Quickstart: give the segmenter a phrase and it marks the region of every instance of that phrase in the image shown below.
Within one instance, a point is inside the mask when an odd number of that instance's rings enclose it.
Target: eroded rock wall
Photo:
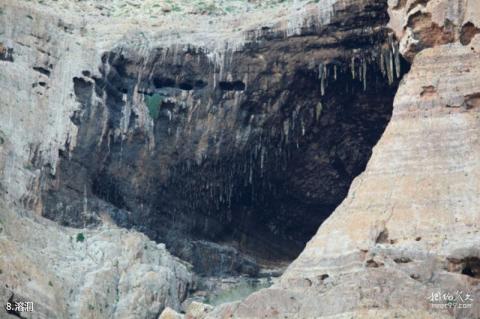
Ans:
[[[219,245],[227,243],[271,257],[290,256],[300,250],[303,241],[344,197],[352,179],[364,169],[372,148],[389,120],[398,79],[406,68],[398,55],[399,51],[414,65],[395,98],[393,117],[364,173],[353,182],[347,198],[321,228],[276,286],[252,295],[242,302],[218,307],[210,316],[265,317],[377,316],[398,317],[478,317],[478,303],[467,309],[433,310],[426,297],[438,290],[462,290],[478,299],[478,100],[478,6],[473,1],[390,1],[390,27],[401,41],[399,48],[387,27],[387,1],[351,1],[308,4],[300,10],[276,11],[274,20],[256,15],[260,22],[199,18],[197,32],[186,22],[175,35],[166,26],[174,17],[146,32],[132,21],[110,20],[111,24],[96,22],[103,14],[67,13],[68,20],[57,17],[68,11],[8,0],[1,8],[0,85],[4,93],[0,110],[0,190],[8,202],[0,215],[5,224],[0,235],[2,274],[9,286],[2,289],[4,297],[20,295],[37,301],[46,317],[128,316],[153,317],[166,305],[177,309],[190,281],[187,268],[140,234],[101,225],[112,222],[140,229],[155,239],[168,240],[181,256],[231,256],[222,271],[252,272],[237,250]],[[62,223],[78,227],[99,226],[96,230],[82,230],[87,239],[77,241],[78,230],[58,226],[30,213],[19,216],[24,207]],[[249,30],[224,32],[227,24]],[[114,287],[124,292],[118,301],[111,292]],[[175,248],[180,237],[189,240]],[[110,307],[91,303],[99,299]],[[70,276],[78,264],[79,275]],[[23,276],[16,270],[25,264]],[[121,266],[111,262],[118,256]]]
[[[417,43],[415,47],[401,46],[402,52],[413,61],[411,70],[405,77],[396,95],[392,118],[385,132],[374,150],[365,172],[355,179],[345,200],[325,222],[301,254],[286,271],[279,284],[254,294],[241,302],[221,306],[211,314],[211,318],[232,316],[241,318],[266,317],[317,318],[321,317],[336,318],[476,318],[480,316],[479,265],[480,222],[479,196],[480,192],[478,159],[480,158],[478,97],[480,88],[479,75],[480,70],[479,57],[480,36],[473,36],[471,41],[463,41],[461,32],[465,24],[478,18],[476,2],[448,1],[415,1],[414,6],[428,16],[441,17],[442,24],[456,21],[451,31],[456,35],[446,42],[431,42],[432,30],[428,28],[411,30],[411,26],[399,29],[403,44],[412,40]],[[433,304],[442,302],[429,299],[436,293],[469,296],[468,307],[441,308]],[[409,1],[392,1],[392,12],[408,7]],[[401,15],[393,18],[408,19]]]
[[[395,32],[398,38],[401,39],[400,50],[405,57],[410,60],[419,52],[424,49],[448,43],[459,42],[464,45],[468,45],[475,35],[480,32],[480,6],[477,1],[465,0],[448,1],[444,0],[427,0],[423,1],[409,0],[390,0],[389,7],[390,20],[389,25]]]
[[[252,29],[241,46],[232,46],[227,40],[221,49],[182,43],[182,33],[178,43],[172,44],[161,35],[148,35],[135,31],[102,54],[101,60],[73,77],[74,93],[79,106],[70,119],[78,130],[74,147],[64,146],[55,176],[43,175],[44,184],[42,200],[44,216],[75,227],[99,222],[98,213],[108,213],[120,226],[137,228],[156,240],[165,242],[179,255],[195,264],[200,272],[218,273],[217,268],[202,267],[209,260],[227,260],[224,271],[254,274],[257,268],[236,252],[227,253],[201,240],[226,243],[266,259],[291,259],[301,250],[305,242],[345,195],[351,180],[362,171],[374,145],[389,119],[394,92],[405,66],[399,58],[397,45],[385,26],[388,20],[386,2],[349,1],[334,3],[327,22],[318,18],[329,14],[328,9],[310,4],[296,33],[281,24]],[[207,260],[199,260],[195,256],[209,256]]]
[[[44,2],[5,1],[1,6],[0,86],[4,92],[0,109],[0,156],[2,208],[1,260],[4,298],[33,300],[41,317],[155,317],[164,306],[178,308],[192,280],[186,266],[138,233],[115,228],[112,223],[140,229],[157,240],[169,240],[176,253],[188,257],[201,272],[255,274],[257,266],[231,246],[254,250],[265,258],[291,258],[320,223],[345,194],[351,179],[363,169],[372,149],[390,117],[392,99],[402,71],[397,45],[385,26],[387,20],[386,1],[330,1],[289,6],[227,19],[200,16],[196,25],[175,21],[180,16],[165,17],[165,22],[142,21],[107,19],[104,10],[75,2],[75,13],[68,2]],[[76,230],[46,221],[37,214],[80,228]],[[183,238],[189,239],[178,248],[173,245]],[[171,25],[178,25],[181,32],[172,33]],[[216,269],[206,261],[217,260]],[[312,208],[323,207],[319,214]],[[340,96],[335,91],[348,92]]]
[[[158,318],[159,313],[167,306],[178,310],[192,285],[192,275],[187,264],[171,256],[163,244],[157,244],[147,239],[145,235],[106,224],[95,230],[65,228],[31,213],[9,205],[2,200],[0,204],[0,279],[2,283],[0,290],[0,297],[3,303],[28,301],[33,303],[33,313],[24,312],[16,314],[36,318]],[[6,314],[6,309],[3,305],[0,310],[0,318],[11,318]]]

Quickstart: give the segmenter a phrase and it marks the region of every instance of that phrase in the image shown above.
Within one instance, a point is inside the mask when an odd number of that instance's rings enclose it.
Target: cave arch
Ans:
[[[83,110],[74,116],[79,129],[76,149],[61,158],[56,178],[45,191],[43,197],[45,216],[71,226],[93,225],[100,222],[95,214],[106,213],[120,226],[138,229],[156,241],[165,242],[173,253],[193,263],[197,272],[205,274],[257,273],[259,265],[289,261],[295,258],[320,225],[346,196],[352,180],[364,170],[372,149],[382,134],[391,116],[393,101],[401,75],[409,66],[398,56],[398,45],[386,29],[385,4],[365,6],[370,18],[361,25],[335,24],[346,19],[341,11],[327,28],[338,28],[338,40],[333,50],[315,26],[305,29],[302,35],[286,38],[283,33],[268,35],[268,40],[245,45],[242,50],[224,52],[232,62],[227,66],[213,67],[208,55],[200,49],[192,60],[192,52],[157,48],[148,58],[126,48],[110,52],[100,67],[102,77],[88,80],[76,77],[76,97]],[[168,108],[159,108],[149,126],[142,121],[149,113],[145,100],[130,92],[147,92],[148,97],[157,94]],[[93,104],[91,95],[106,96],[104,104],[100,98]],[[246,81],[229,81],[221,75],[236,79],[250,79]],[[371,33],[364,33],[365,24],[371,25]],[[218,260],[214,268],[207,260]],[[93,214],[83,214],[87,210]]]

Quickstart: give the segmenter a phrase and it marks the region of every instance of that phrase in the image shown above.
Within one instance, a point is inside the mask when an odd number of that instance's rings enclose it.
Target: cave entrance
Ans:
[[[221,67],[201,50],[176,50],[156,49],[147,57],[125,47],[103,55],[99,76],[89,71],[74,79],[75,95],[81,106],[71,119],[78,129],[76,148],[69,154],[62,153],[56,176],[51,177],[43,199],[45,216],[70,226],[83,227],[101,222],[100,214],[106,214],[120,226],[139,230],[154,240],[165,243],[172,253],[192,263],[196,272],[206,276],[239,274],[258,275],[261,268],[288,263],[300,253],[305,244],[346,196],[351,182],[364,170],[373,149],[391,118],[393,101],[401,76],[409,67],[398,55],[398,46],[383,27],[387,20],[385,3],[359,9],[370,17],[361,22],[374,26],[372,33],[364,32],[364,27],[342,17],[346,11],[338,11],[339,16],[324,31],[340,27],[334,48],[319,35],[317,28],[306,29],[303,35],[285,39],[282,35],[268,34],[263,41],[248,44],[241,52],[226,52]]]
[[[205,96],[216,99],[215,108],[205,104],[203,110],[194,112],[185,103],[185,92],[172,81],[167,91],[163,85],[159,89],[157,77],[142,91],[151,93],[144,99],[148,102],[157,90],[162,90],[161,98],[156,99],[153,130],[148,133],[133,125],[138,117],[133,110],[129,117],[132,128],[125,137],[114,136],[114,131],[122,120],[117,92],[128,95],[132,87],[130,75],[124,72],[129,62],[118,56],[110,59],[109,73],[102,79],[86,80],[75,79],[77,97],[84,106],[84,112],[75,114],[74,121],[79,127],[79,144],[70,156],[63,154],[57,177],[59,188],[47,192],[46,200],[48,216],[69,225],[82,227],[99,222],[95,214],[106,213],[120,226],[138,229],[156,241],[165,243],[174,254],[192,263],[197,272],[204,275],[246,274],[256,276],[262,267],[284,265],[296,257],[321,224],[345,198],[351,183],[365,168],[374,147],[391,118],[393,100],[399,80],[389,77],[379,64],[360,57],[319,66],[300,66],[272,84],[273,73],[259,76],[252,88],[237,92],[224,85],[215,88],[202,86],[191,88],[193,98],[204,102]],[[91,105],[92,95],[107,93],[107,105]],[[109,109],[111,115],[106,121],[100,119],[103,107]],[[209,82],[190,75],[188,82]],[[99,144],[98,136],[105,131],[109,132]],[[266,81],[270,83],[269,91],[262,90]],[[93,212],[86,215],[77,213],[86,210]],[[169,70],[156,70],[164,75]],[[106,122],[110,128],[100,126]]]
[[[389,84],[387,79],[381,77],[382,71],[374,65],[366,72],[364,80],[352,79],[351,71],[343,70],[339,66],[330,66],[330,76],[336,78],[322,91],[318,71],[309,69],[299,69],[295,71],[287,87],[279,94],[282,98],[282,104],[275,115],[262,122],[262,126],[241,151],[227,147],[217,156],[209,156],[200,164],[193,162],[181,163],[175,167],[165,190],[171,197],[170,218],[184,221],[177,223],[191,225],[189,231],[197,240],[185,253],[177,239],[170,244],[184,259],[195,254],[194,263],[202,263],[196,268],[205,270],[210,267],[214,274],[222,271],[211,267],[211,258],[219,248],[204,241],[232,246],[239,251],[255,258],[256,262],[266,265],[291,261],[300,253],[322,223],[344,199],[354,178],[364,170],[371,155],[373,146],[377,143],[390,119],[398,80]],[[250,119],[255,116],[262,117],[261,99],[247,100],[240,107]],[[154,204],[159,211],[167,205],[162,195]],[[243,118],[237,122],[239,131],[245,125],[252,125]],[[181,213],[195,211],[194,215]],[[210,256],[202,261],[201,255]]]

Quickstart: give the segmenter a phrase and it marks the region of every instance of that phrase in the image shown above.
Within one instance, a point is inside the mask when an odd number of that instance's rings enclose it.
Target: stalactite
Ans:
[[[387,71],[388,83],[391,84],[393,83],[394,77],[394,73],[393,56],[391,51],[389,50],[387,54],[387,59],[386,63]]]
[[[316,111],[315,109],[316,116],[316,120],[318,121],[320,117],[322,112],[323,106],[321,102],[318,102],[316,106]]]
[[[83,202],[83,213],[86,214],[87,214],[88,209],[88,205],[87,188],[85,184],[84,183],[84,187]]]
[[[382,48],[380,51],[380,69],[383,77],[384,75],[384,78],[386,74],[385,70],[385,66],[384,51]]]
[[[351,69],[352,79],[355,79],[355,58],[356,57],[352,56],[351,61]]]
[[[249,184],[252,184],[253,180],[253,168],[251,164],[250,163],[249,174]]]
[[[367,63],[366,59],[363,59],[362,68],[362,76],[363,88],[365,92],[367,88]]]
[[[263,177],[264,162],[264,158],[263,147],[260,153],[260,176]]]
[[[325,94],[325,79],[324,75],[322,75],[321,82],[321,95],[324,96]]]
[[[396,73],[396,77],[399,78],[401,77],[401,67],[400,54],[398,44],[399,43],[393,40],[392,41],[392,47],[394,58],[395,69]]]
[[[325,93],[325,87],[326,69],[326,65],[325,65],[322,63],[321,62],[318,66],[318,77],[320,81],[321,87],[321,95],[323,96]]]

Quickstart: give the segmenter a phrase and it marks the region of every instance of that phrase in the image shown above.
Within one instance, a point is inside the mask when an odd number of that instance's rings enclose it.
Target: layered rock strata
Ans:
[[[206,309],[200,316],[258,318],[376,317],[477,318],[480,310],[474,301],[469,308],[439,309],[426,298],[437,292],[461,292],[479,300],[478,147],[479,66],[478,5],[472,1],[334,1],[288,4],[237,16],[198,15],[194,26],[190,15],[168,14],[173,8],[161,9],[166,15],[159,20],[144,12],[135,19],[115,16],[119,11],[113,5],[99,6],[91,1],[72,4],[61,0],[40,4],[6,0],[0,8],[0,87],[3,93],[0,110],[0,190],[2,198],[0,248],[3,298],[35,300],[41,317],[156,318],[165,305],[178,310],[192,280],[186,266],[141,234],[116,227],[137,228],[156,241],[165,241],[176,254],[192,262],[198,273],[258,273],[258,264],[245,251],[266,264],[294,256],[336,205],[340,204],[277,284],[239,302],[212,308],[201,305],[191,311]],[[414,65],[396,93],[399,79],[408,68],[400,53]],[[349,186],[354,177],[364,170],[372,148],[383,133],[364,172]],[[78,229],[62,227],[38,215]],[[213,258],[216,268],[208,266]]]
[[[392,118],[379,142],[375,147],[366,169],[351,185],[348,196],[322,226],[300,255],[285,272],[279,284],[254,294],[239,303],[227,304],[210,313],[209,317],[271,318],[479,318],[480,248],[479,174],[480,142],[479,127],[480,63],[480,36],[472,34],[470,26],[478,23],[478,5],[471,1],[390,1],[391,24],[401,39],[400,51],[414,63],[396,93]],[[440,307],[447,302],[440,296],[445,294],[455,298],[455,307]]]
[[[6,156],[4,189],[18,203],[66,226],[81,227],[100,224],[104,214],[121,226],[140,230],[154,240],[164,242],[177,255],[191,262],[198,272],[206,275],[242,273],[256,275],[259,264],[289,260],[295,257],[320,224],[344,197],[353,178],[363,170],[375,144],[390,118],[392,101],[400,76],[408,67],[401,59],[393,34],[386,27],[388,20],[386,1],[328,1],[320,3],[300,3],[266,10],[274,19],[267,19],[256,13],[215,17],[199,15],[197,27],[183,24],[175,34],[170,27],[179,23],[168,17],[156,23],[145,17],[150,28],[136,26],[133,20],[109,19],[99,25],[95,17],[71,16],[65,9],[61,18],[47,6],[32,6],[21,2],[7,6],[2,17],[6,26],[3,44],[11,52],[13,61],[5,61],[4,88],[9,94],[2,111],[7,120],[2,129],[9,138],[11,156]],[[14,28],[11,18],[25,17],[25,22]],[[17,105],[28,105],[29,112],[20,112]],[[219,267],[205,267],[213,259]],[[28,75],[18,78],[18,69]]]
[[[106,224],[96,229],[75,229],[60,227],[55,223],[8,205],[2,200],[0,208],[0,297],[3,304],[0,310],[0,318],[12,318],[6,313],[5,302],[33,302],[33,312],[16,313],[23,318],[157,318],[160,312],[167,306],[180,310],[180,303],[185,299],[193,282],[190,266],[171,256],[163,244],[157,244],[147,239],[145,235]],[[15,315],[15,311],[9,311],[9,315]]]

